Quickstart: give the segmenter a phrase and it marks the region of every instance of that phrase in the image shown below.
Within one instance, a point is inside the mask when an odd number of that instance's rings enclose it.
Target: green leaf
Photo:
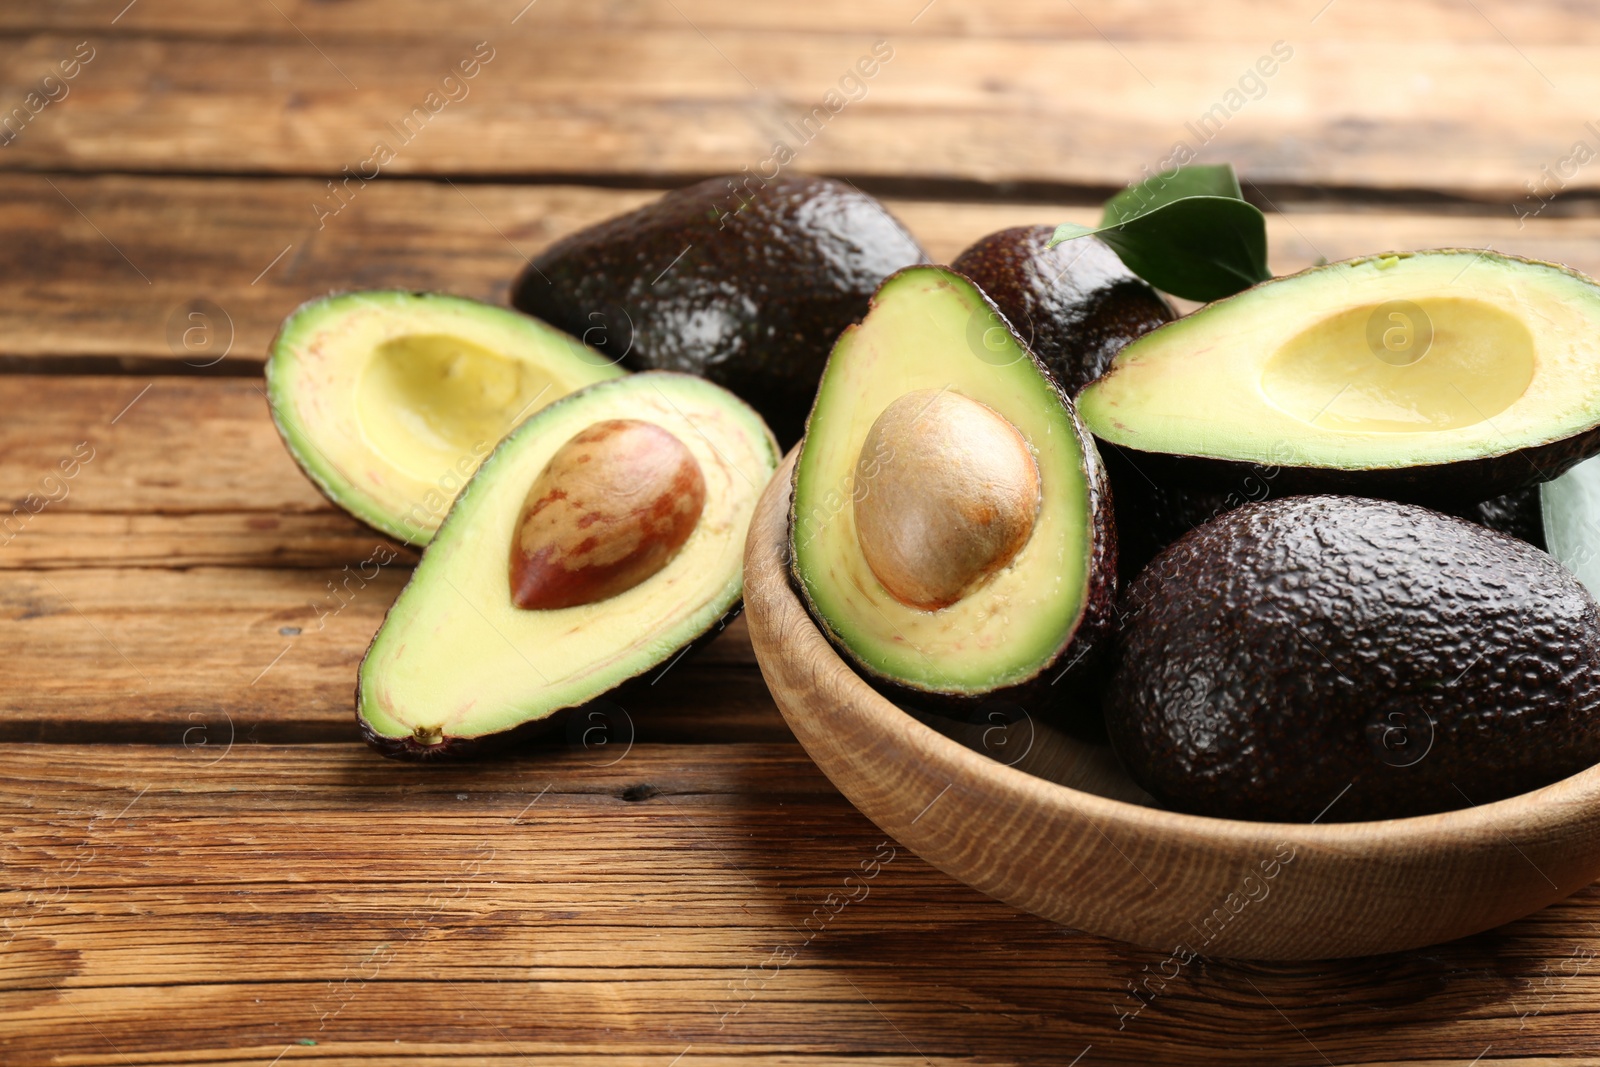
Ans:
[[[1100,225],[1106,227],[1120,224],[1181,199],[1196,196],[1224,197],[1235,200],[1243,200],[1241,187],[1231,164],[1180,167],[1169,174],[1159,174],[1123,190],[1105,202]]]
[[[1061,224],[1052,239],[1051,246],[1088,235],[1097,236],[1115,251],[1129,269],[1159,289],[1185,299],[1209,301],[1225,297],[1272,277],[1267,265],[1265,221],[1261,211],[1243,200],[1238,182],[1231,165],[1182,168],[1172,175],[1158,175],[1107,200],[1098,229],[1071,223]]]

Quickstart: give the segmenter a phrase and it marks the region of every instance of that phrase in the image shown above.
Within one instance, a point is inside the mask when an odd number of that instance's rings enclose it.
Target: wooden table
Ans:
[[[291,464],[268,421],[258,372],[271,330],[295,303],[337,287],[409,286],[499,300],[524,258],[557,237],[694,178],[754,165],[881,40],[894,53],[798,153],[797,168],[846,176],[882,196],[940,259],[1002,224],[1093,218],[1098,200],[1185,141],[1206,160],[1235,160],[1269,219],[1275,269],[1393,248],[1486,244],[1600,271],[1599,164],[1576,159],[1575,141],[1600,154],[1600,21],[1556,0],[1241,0],[1225,4],[1048,0],[611,0],[11,0],[0,11],[0,268],[0,482],[15,511],[0,540],[0,737],[0,1064],[803,1064],[1600,1063],[1600,895],[1594,890],[1486,935],[1405,956],[1300,966],[1206,960],[1147,1004],[1129,990],[1160,955],[1050,926],[957,884],[890,843],[842,800],[793,742],[762,685],[741,626],[629,705],[603,738],[577,736],[477,767],[416,767],[382,761],[357,742],[350,712],[354,669],[414,554],[338,598],[331,590],[385,542],[321,500]],[[866,897],[833,911],[845,875],[890,854]],[[343,182],[382,140],[395,149],[376,180]],[[1271,77],[1245,74],[1283,41]],[[477,54],[476,76],[445,81],[451,67]]]

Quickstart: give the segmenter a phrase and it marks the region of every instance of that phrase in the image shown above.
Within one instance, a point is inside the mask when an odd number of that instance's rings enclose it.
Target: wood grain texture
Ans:
[[[1277,960],[1347,957],[1414,949],[1488,929],[1567,896],[1600,877],[1600,766],[1509,800],[1459,811],[1377,823],[1306,825],[1204,818],[1143,807],[1045,780],[966,748],[906,715],[862,680],[824,638],[791,587],[787,570],[792,452],[758,503],[746,549],[746,597],[752,643],[773,696],[800,742],[859,810],[934,865],[989,894],[1061,923],[1175,954],[1209,953]]]
[[[282,318],[301,302],[338,289],[392,287],[448,291],[500,304],[527,258],[570,232],[653,200],[659,192],[571,187],[374,182],[320,229],[311,206],[327,193],[324,182],[304,179],[211,179],[0,175],[0,285],[17,296],[0,304],[0,357],[151,359],[185,374],[254,369]],[[1271,265],[1280,274],[1328,260],[1401,248],[1484,247],[1562,262],[1600,276],[1600,217],[1558,217],[1567,207],[1558,199],[1546,212],[1521,222],[1509,211],[1487,215],[1429,215],[1416,210],[1334,210],[1303,202],[1273,201],[1268,219]],[[889,206],[937,261],[949,261],[977,238],[1007,226],[1093,220],[1098,212],[1083,205],[958,203],[890,198]]]
[[[415,561],[415,553],[370,530],[333,508],[311,487],[284,450],[268,418],[260,383],[256,380],[0,375],[0,532],[0,572],[136,568],[180,569],[233,566],[327,570],[315,584],[323,587],[337,572],[376,557],[403,568]]]
[[[1600,76],[1594,30],[1554,4],[1398,7],[1369,1],[1325,12],[1261,3],[1220,18],[1165,3],[1117,9],[1108,3],[989,16],[978,0],[945,0],[918,18],[919,3],[862,6],[840,21],[838,2],[755,17],[725,2],[686,12],[665,4],[605,5],[574,19],[574,5],[535,6],[513,24],[519,5],[478,3],[455,19],[442,8],[404,35],[372,35],[371,23],[403,24],[372,5],[294,5],[308,28],[271,4],[250,16],[210,16],[197,5],[139,5],[113,26],[108,3],[98,33],[68,11],[52,29],[24,10],[0,45],[8,112],[46,72],[88,37],[97,52],[64,99],[32,118],[0,156],[0,166],[68,170],[336,173],[369,157],[377,140],[392,142],[391,174],[702,175],[759,165],[779,138],[799,149],[801,167],[828,173],[1102,188],[1123,185],[1185,141],[1206,160],[1233,159],[1254,181],[1390,189],[1439,189],[1512,200],[1583,138]],[[401,145],[390,132],[481,39],[496,55],[461,98]],[[814,135],[799,139],[787,129],[817,108],[877,39],[889,42],[894,58]],[[1286,66],[1248,96],[1226,96],[1277,40],[1295,51]],[[1221,118],[1205,136],[1186,130],[1215,104]],[[1589,167],[1570,175],[1572,188],[1594,189],[1598,179]]]
[[[322,501],[283,455],[252,379],[192,380],[195,373],[253,374],[277,321],[301,300],[338,288],[394,285],[500,299],[527,254],[688,178],[755,164],[877,38],[896,56],[800,155],[797,167],[878,179],[877,189],[1030,198],[1029,205],[898,200],[891,205],[940,260],[1002,225],[1090,218],[1097,198],[1150,164],[1279,37],[1297,54],[1205,151],[1239,161],[1285,213],[1269,219],[1275,269],[1393,247],[1488,244],[1600,271],[1591,167],[1521,229],[1512,204],[1587,131],[1600,21],[1559,0],[1341,0],[1321,12],[1260,0],[1194,6],[1172,0],[751,4],[736,0],[272,0],[16,0],[0,5],[0,119],[83,39],[97,56],[0,154],[0,367],[72,370],[73,378],[0,374],[0,499],[60,496],[0,536],[0,739],[0,1064],[333,1065],[1068,1064],[1246,1064],[1595,1062],[1599,895],[1592,888],[1508,927],[1419,953],[1348,962],[1260,966],[1200,957],[1167,979],[1168,956],[1054,927],[963,887],[902,850],[860,887],[884,837],[830,788],[795,744],[755,672],[743,623],[627,708],[636,743],[617,760],[623,730],[559,737],[514,757],[466,768],[396,767],[354,744],[273,744],[349,738],[353,665],[409,564],[400,556],[316,629],[329,587],[385,544]],[[481,39],[497,57],[385,170],[329,219],[327,178],[356,163]],[[1372,214],[1314,199],[1320,185],[1425,191]],[[1028,765],[1051,777],[1111,771],[1041,748]],[[44,480],[80,441],[97,449],[62,495]],[[1475,217],[1427,214],[1433,191],[1474,198]],[[625,189],[515,183],[587,174]],[[162,745],[25,743],[40,738]]]
[[[355,667],[416,556],[341,514],[315,492],[283,451],[255,380],[0,375],[0,479],[8,504],[0,518],[0,650],[9,682],[0,698],[0,735],[8,739],[74,737],[175,742],[202,732],[276,739],[321,740],[354,738],[352,705]],[[760,739],[787,736],[755,671],[741,621],[721,640],[627,699],[640,736]]]
[[[380,622],[409,574],[409,566],[358,561],[343,568],[115,568],[0,571],[0,661],[7,662],[7,684],[0,696],[0,740],[134,740],[176,744],[194,728],[270,740],[328,741],[354,738],[353,697],[356,668]],[[703,654],[660,668],[632,689],[616,695],[639,735],[656,741],[691,736],[707,740],[783,739],[788,736],[755,669],[740,625]]]
[[[1002,5],[944,0],[930,6],[923,0],[879,0],[873,3],[821,0],[805,5],[742,3],[738,0],[541,0],[522,19],[537,17],[537,28],[604,28],[635,34],[690,24],[708,32],[728,30],[866,32],[897,30],[910,37],[958,35],[979,38],[1099,39],[1222,42],[1237,39],[1270,20],[1284,17],[1284,6],[1271,0],[1238,0],[1206,10],[1174,0],[1090,0],[1068,6],[1046,0],[1018,0]],[[296,39],[298,30],[317,40],[467,37],[505,23],[523,7],[503,0],[457,0],[447,6],[423,0],[274,0],[273,4],[218,5],[204,0],[141,0],[129,9],[113,0],[13,0],[0,9],[0,31],[14,33],[164,34],[194,36],[247,36],[253,39]],[[1380,0],[1340,0],[1336,21],[1328,21],[1325,32],[1338,39],[1391,40],[1402,33],[1437,41],[1488,42],[1500,40],[1496,27],[1521,45],[1597,43],[1600,31],[1582,9],[1554,0],[1478,0],[1477,10],[1443,0],[1397,5]],[[1303,12],[1307,25],[1317,9]]]
[[[355,745],[280,747],[242,742],[222,747],[11,746],[0,786],[0,810],[27,814],[0,826],[8,882],[0,893],[0,1035],[7,1064],[266,1063],[581,1064],[925,1064],[1136,1064],[1469,1063],[1508,1064],[1584,1054],[1594,995],[1598,895],[1591,890],[1505,929],[1419,954],[1358,961],[1263,965],[1200,957],[1157,984],[1166,955],[1063,930],[963,888],[885,838],[844,802],[794,744],[642,745],[604,768],[581,750],[534,754],[469,767],[397,766]]]

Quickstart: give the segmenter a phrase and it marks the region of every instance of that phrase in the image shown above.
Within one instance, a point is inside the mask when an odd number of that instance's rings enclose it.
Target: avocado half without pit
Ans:
[[[1071,709],[1110,625],[1115,550],[1107,495],[1095,447],[1052,380],[973,283],[946,268],[913,266],[886,280],[863,321],[843,333],[828,360],[795,467],[791,526],[793,579],[819,626],[873,683],[936,711],[1000,693],[1043,712]]]
[[[1479,501],[1554,477],[1600,449],[1600,285],[1568,268],[1484,251],[1442,250],[1376,256],[1331,264],[1267,282],[1212,304],[1127,344],[1103,376],[1078,394],[1078,412],[1089,428],[1152,480],[1188,485],[1231,484],[1243,474],[1269,472],[1273,496],[1304,492],[1346,492],[1449,506]]]
[[[293,458],[332,502],[385,534],[416,545],[426,545],[466,480],[506,432],[523,418],[578,388],[623,375],[609,358],[556,329],[520,313],[449,295],[373,290],[335,295],[305,303],[286,319],[273,343],[265,371],[271,414]]]
[[[357,717],[366,739],[386,755],[408,758],[460,757],[549,727],[558,712],[584,704],[672,658],[719,627],[741,605],[743,541],[758,497],[778,464],[777,445],[759,416],[735,396],[701,378],[653,371],[599,384],[559,400],[525,421],[501,442],[461,493],[378,632],[358,672]]]

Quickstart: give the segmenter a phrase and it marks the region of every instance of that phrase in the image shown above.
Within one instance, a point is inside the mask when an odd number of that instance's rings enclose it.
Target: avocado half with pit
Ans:
[[[844,332],[829,358],[795,467],[791,527],[793,580],[820,627],[869,680],[941,711],[1002,692],[1028,707],[1054,712],[1077,705],[1111,624],[1116,552],[1108,496],[1096,449],[1063,394],[983,293],[968,279],[945,267],[912,267],[885,280],[863,321]]]
[[[1553,478],[1600,448],[1600,288],[1592,279],[1565,267],[1486,251],[1440,250],[1366,257],[1317,267],[1259,285],[1203,308],[1126,345],[1103,376],[1078,394],[1078,413],[1098,438],[1115,446],[1147,477],[1186,484],[1236,485],[1241,476],[1264,475],[1273,497],[1302,492],[1345,492],[1448,506],[1481,500]]]
[[[496,444],[521,419],[576,389],[623,375],[608,358],[549,325],[513,311],[450,295],[399,291],[366,291],[334,295],[304,303],[285,320],[272,344],[265,370],[270,411],[288,450],[312,482],[336,505],[391,537],[417,545],[426,545],[463,485]]]
[[[598,384],[555,402],[524,422],[501,442],[462,491],[376,635],[359,669],[357,719],[366,739],[386,755],[408,758],[460,757],[551,725],[557,712],[584,704],[678,655],[696,640],[713,633],[741,605],[743,544],[757,499],[778,464],[777,445],[759,415],[732,394],[696,376],[650,372]]]

